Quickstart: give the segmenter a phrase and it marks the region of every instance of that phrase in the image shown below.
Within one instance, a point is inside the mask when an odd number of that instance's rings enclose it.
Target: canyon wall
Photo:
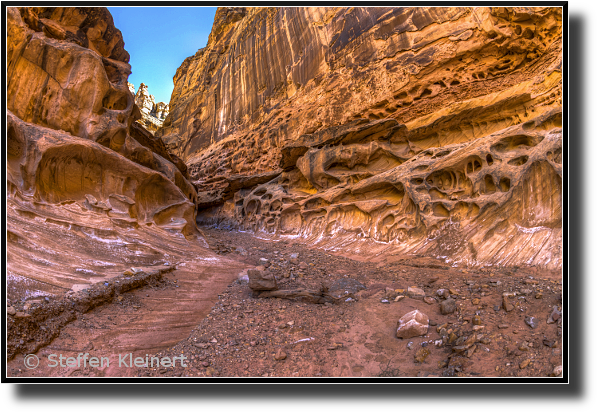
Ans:
[[[532,265],[558,269],[562,264],[562,114],[562,8],[523,7],[351,8],[218,8],[207,46],[185,60],[175,75],[169,115],[156,135],[186,163],[198,194],[199,222],[301,239],[328,248],[367,256],[393,253],[439,257],[450,263],[472,266],[499,265],[509,266]]]
[[[196,226],[196,190],[188,179],[186,167],[181,160],[168,152],[163,142],[135,122],[141,115],[128,86],[129,60],[120,31],[114,27],[111,15],[106,8],[7,8],[7,215],[9,296],[18,298],[62,292],[77,284],[86,284],[117,274],[129,266],[152,265],[208,247]]]

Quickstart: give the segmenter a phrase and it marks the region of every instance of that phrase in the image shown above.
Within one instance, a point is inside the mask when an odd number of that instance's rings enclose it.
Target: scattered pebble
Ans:
[[[440,303],[440,310],[441,314],[445,315],[454,313],[456,311],[457,307],[455,300],[451,298],[450,298]]]
[[[538,325],[538,319],[534,317],[530,316],[525,316],[525,323],[533,329],[536,329]]]
[[[476,269],[455,278],[439,277],[441,270],[425,267],[410,270],[407,274],[393,265],[371,265],[367,263],[356,263],[335,257],[335,261],[342,260],[344,264],[336,268],[321,257],[322,252],[305,250],[295,254],[278,244],[278,256],[266,248],[252,249],[251,245],[242,244],[252,255],[253,264],[268,257],[272,264],[268,269],[259,265],[255,270],[275,276],[282,289],[318,289],[320,285],[330,290],[332,283],[341,277],[352,278],[364,287],[353,295],[359,302],[355,305],[343,302],[315,304],[295,300],[260,298],[245,285],[236,282],[229,286],[233,293],[223,295],[187,346],[195,357],[188,376],[314,376],[319,369],[323,376],[341,373],[342,364],[337,361],[356,351],[356,347],[365,345],[360,336],[364,331],[364,322],[354,319],[357,312],[379,308],[388,319],[393,317],[390,311],[398,309],[401,315],[417,306],[425,306],[440,303],[439,308],[432,306],[417,311],[426,310],[438,325],[427,317],[426,324],[413,321],[413,325],[422,328],[418,340],[407,339],[407,349],[413,352],[415,364],[426,364],[431,354],[435,361],[421,368],[430,371],[428,375],[486,375],[511,376],[528,359],[526,375],[550,375],[554,365],[548,361],[558,355],[552,346],[560,347],[556,337],[558,329],[549,329],[538,337],[520,324],[525,314],[548,316],[559,298],[547,290],[547,303],[529,299],[535,293],[524,285],[522,277],[501,270],[502,289],[487,281],[488,270]],[[377,376],[372,367],[387,364],[393,351],[381,344],[382,350],[368,338],[365,344],[372,347],[374,365],[359,359],[349,366],[346,375]],[[400,375],[416,375],[418,365],[402,365],[392,358],[389,370],[401,368]],[[474,364],[481,364],[478,351],[489,369],[462,366],[460,360],[471,357]],[[506,315],[502,310],[504,297],[502,290],[509,291],[505,297],[517,311]],[[301,271],[302,277],[298,279],[299,255],[307,263],[317,264]],[[449,304],[449,313],[441,313],[441,303]],[[534,290],[547,289],[542,280]],[[507,357],[503,350],[507,347],[514,351]],[[506,357],[512,362],[510,369],[505,366]],[[394,306],[379,307],[378,303],[390,303]],[[420,299],[425,303],[409,300],[406,296]],[[429,326],[436,327],[436,333],[430,334]],[[314,334],[314,341],[301,339]],[[165,375],[178,375],[169,369]],[[218,339],[218,343],[209,343],[210,338]],[[339,295],[344,295],[346,289],[340,289]],[[208,367],[200,362],[210,362]],[[495,372],[496,365],[502,368]],[[206,348],[198,347],[201,342]],[[468,287],[460,288],[466,282]]]

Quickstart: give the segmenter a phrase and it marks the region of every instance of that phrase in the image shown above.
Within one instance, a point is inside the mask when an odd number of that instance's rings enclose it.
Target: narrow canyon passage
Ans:
[[[562,7],[460,7],[218,7],[206,43],[173,68],[171,97],[156,99],[147,83],[130,84],[137,73],[154,67],[132,68],[134,45],[117,26],[108,7],[7,7],[7,181],[6,302],[8,374],[15,377],[195,377],[562,376],[563,323],[563,216],[566,206],[563,109]],[[107,358],[108,366],[80,365],[92,358]],[[49,366],[60,355],[77,366]],[[155,366],[144,358],[176,361],[180,364]]]

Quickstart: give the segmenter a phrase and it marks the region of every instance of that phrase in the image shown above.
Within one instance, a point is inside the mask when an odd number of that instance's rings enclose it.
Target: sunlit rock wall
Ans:
[[[200,222],[302,238],[332,248],[348,250],[368,241],[407,254],[430,255],[469,265],[518,265],[561,266],[561,201],[562,14],[560,8],[516,8],[464,7],[460,8],[356,7],[348,8],[219,8],[207,46],[185,60],[174,77],[175,85],[165,126],[157,132],[169,148],[186,161],[198,192]]]

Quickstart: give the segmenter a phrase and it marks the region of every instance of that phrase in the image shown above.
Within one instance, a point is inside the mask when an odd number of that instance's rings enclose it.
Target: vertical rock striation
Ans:
[[[187,165],[198,192],[199,221],[301,238],[325,247],[378,254],[384,251],[440,257],[452,263],[472,265],[535,265],[556,268],[561,267],[561,191],[562,21],[561,8],[527,7],[468,7],[436,8],[389,7],[351,8],[218,8],[207,46],[185,60],[175,74],[169,114],[157,134]]]

